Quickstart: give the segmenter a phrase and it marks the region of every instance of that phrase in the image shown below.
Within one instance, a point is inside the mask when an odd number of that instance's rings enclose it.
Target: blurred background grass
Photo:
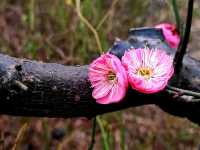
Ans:
[[[95,39],[92,33],[80,20],[76,12],[73,0],[0,0],[0,46],[1,52],[12,56],[29,58],[47,62],[54,62],[61,63],[66,65],[87,64],[93,59],[98,56],[98,50]],[[176,118],[165,113],[155,106],[142,106],[144,107],[130,109],[104,115],[101,119],[106,132],[110,149],[122,150],[137,149],[135,150],[150,149],[160,150],[185,149],[198,149],[200,142],[200,128],[194,124],[185,119]],[[128,29],[132,27],[149,26],[153,26],[162,22],[170,22],[175,23],[175,21],[170,1],[164,0],[119,0],[115,5],[113,0],[83,0],[81,3],[81,9],[82,13],[96,29],[99,34],[101,43],[105,52],[113,43],[116,37],[126,39]],[[18,149],[33,149],[37,150],[44,149],[75,149],[80,150],[87,149],[90,142],[91,126],[91,121],[83,118],[75,119],[52,119],[12,117],[2,115],[0,118],[0,146],[10,150],[16,140],[17,135],[24,122],[29,122],[27,129],[22,136],[21,140],[17,145]],[[200,40],[200,1],[196,0],[195,6],[191,42],[189,46],[191,54],[200,59],[200,46],[198,41]],[[187,0],[178,0],[178,4],[182,20],[186,16]],[[96,142],[94,149],[103,149],[103,142],[99,127],[97,127]],[[109,11],[109,15],[102,24],[103,18]]]

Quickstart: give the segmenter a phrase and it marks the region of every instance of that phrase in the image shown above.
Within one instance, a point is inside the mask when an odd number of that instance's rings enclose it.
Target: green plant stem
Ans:
[[[120,135],[121,139],[120,137],[121,141],[120,142],[121,150],[126,150],[125,137],[125,127],[121,127],[120,131]]]
[[[29,7],[29,25],[31,30],[33,31],[35,27],[35,0],[30,0]]]
[[[98,48],[100,52],[101,55],[103,52],[102,46],[100,40],[99,36],[96,30],[88,20],[82,15],[81,10],[80,4],[80,0],[76,0],[76,7],[77,13],[80,19],[91,31],[94,35]]]
[[[181,24],[180,15],[178,10],[177,1],[175,0],[171,0],[171,2],[174,14],[176,22],[177,30],[178,28],[179,33],[183,33],[181,31]]]
[[[42,120],[43,132],[44,146],[44,150],[49,150],[50,146],[49,148],[49,130],[48,132],[49,128],[49,127],[47,119],[46,118]]]
[[[98,125],[99,125],[103,140],[104,145],[104,149],[107,150],[109,150],[109,147],[107,135],[105,131],[104,127],[101,120],[99,116],[96,117],[97,121]]]
[[[88,149],[88,150],[92,150],[94,146],[95,142],[96,128],[96,116],[93,120],[92,133],[91,139],[91,143]]]

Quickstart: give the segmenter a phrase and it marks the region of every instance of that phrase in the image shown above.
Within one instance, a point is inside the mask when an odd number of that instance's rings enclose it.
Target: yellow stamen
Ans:
[[[147,67],[142,67],[137,70],[137,74],[144,77],[146,79],[148,79],[152,76],[153,72],[151,68]]]
[[[107,76],[107,77],[109,81],[113,81],[116,77],[115,73],[114,73],[110,71]]]

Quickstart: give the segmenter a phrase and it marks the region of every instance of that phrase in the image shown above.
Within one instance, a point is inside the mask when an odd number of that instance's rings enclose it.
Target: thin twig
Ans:
[[[191,100],[189,101],[191,102],[200,102],[200,99],[193,99]]]
[[[93,120],[92,134],[91,143],[88,149],[88,150],[92,150],[94,146],[95,142],[96,126],[96,116]]]
[[[101,120],[99,116],[97,116],[96,119],[101,131],[102,136],[104,145],[104,149],[107,150],[109,150],[109,147],[107,135],[104,128]]]
[[[173,90],[167,89],[166,88],[166,92],[170,93],[168,94],[173,94],[175,96],[173,97],[178,97],[183,96],[183,93],[178,92]]]
[[[12,150],[17,150],[17,148],[23,137],[23,136],[25,133],[27,129],[28,125],[28,123],[24,123],[22,127],[20,129],[15,140],[15,142],[12,148]]]
[[[189,90],[182,89],[175,87],[169,86],[168,84],[167,89],[172,90],[176,92],[180,92],[180,93],[185,95],[192,96],[200,98],[200,93],[191,91]]]
[[[102,46],[100,40],[99,36],[96,30],[89,22],[86,18],[82,15],[80,5],[80,0],[76,0],[76,7],[77,13],[82,22],[91,30],[94,35],[94,36],[96,40],[97,45],[100,52],[101,55],[103,52]]]
[[[16,80],[14,80],[14,84],[20,88],[21,89],[25,91],[29,90],[28,89],[28,88],[25,84],[20,81]]]
[[[181,98],[181,101],[188,102],[192,102],[197,103],[195,102],[200,102],[200,99],[198,98],[192,98],[195,96],[188,95],[184,95],[184,93],[181,93],[177,91],[166,89],[166,92],[170,93],[168,94],[173,94],[174,95],[173,98]]]
[[[96,29],[99,30],[105,21],[109,16],[115,6],[119,0],[114,0],[111,6],[111,7],[103,17],[100,21],[99,24],[98,24]]]
[[[192,21],[193,10],[193,6],[194,0],[188,0],[188,10],[187,14],[186,25],[184,35],[181,40],[181,42],[177,51],[175,55],[174,62],[175,70],[177,74],[179,72],[182,65],[182,61],[184,56],[186,52],[187,47],[189,40],[191,27]]]

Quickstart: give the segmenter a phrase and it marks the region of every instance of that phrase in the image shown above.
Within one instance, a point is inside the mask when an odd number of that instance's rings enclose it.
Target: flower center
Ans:
[[[111,81],[112,81],[116,78],[116,74],[110,71],[107,76],[108,80]]]
[[[137,70],[137,74],[144,77],[145,79],[149,79],[152,75],[152,69],[147,67],[142,67]]]

